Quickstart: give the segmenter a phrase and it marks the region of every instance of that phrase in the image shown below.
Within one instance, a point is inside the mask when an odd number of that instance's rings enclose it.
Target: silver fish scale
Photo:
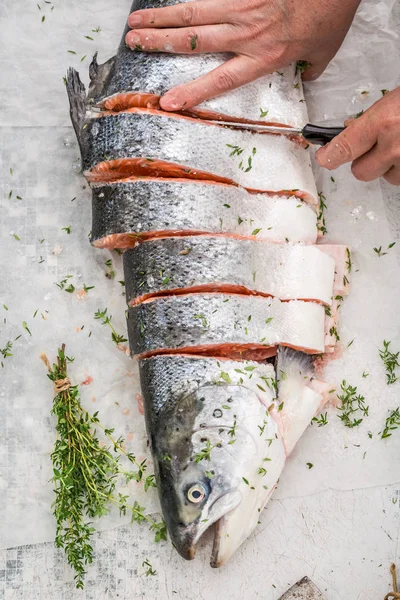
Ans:
[[[158,239],[146,242],[124,253],[124,266],[127,298],[129,302],[145,294],[166,293],[171,290],[188,288],[194,286],[208,285],[211,291],[216,291],[219,284],[239,286],[253,292],[260,292],[282,299],[294,299],[298,298],[313,299],[329,302],[332,294],[332,286],[324,288],[317,275],[319,270],[330,273],[333,284],[334,264],[332,260],[313,246],[266,244],[256,240],[239,240],[227,237],[204,237]]]
[[[132,352],[139,355],[146,352],[163,349],[176,349],[203,345],[240,344],[274,345],[278,343],[288,343],[295,346],[308,346],[322,352],[324,345],[324,320],[325,312],[323,306],[313,303],[293,301],[281,303],[278,299],[220,294],[193,294],[186,296],[173,296],[166,298],[159,298],[128,309],[128,335]]]
[[[161,410],[172,402],[177,402],[183,397],[192,393],[203,386],[224,383],[221,377],[221,372],[233,372],[236,368],[242,373],[247,368],[248,377],[271,377],[272,365],[258,363],[250,361],[242,361],[224,360],[220,362],[212,358],[196,358],[179,356],[159,356],[139,361],[140,378],[147,418],[151,420],[156,419]]]
[[[317,215],[307,204],[303,204],[296,198],[273,197],[259,194],[250,194],[243,189],[231,186],[213,185],[188,180],[184,183],[151,180],[97,186],[93,188],[92,213],[92,242],[99,240],[111,234],[126,233],[141,233],[151,231],[199,231],[220,234],[222,225],[225,232],[245,236],[251,235],[255,227],[254,222],[261,229],[257,238],[283,242],[287,239],[292,242],[315,243],[317,236]],[[301,203],[302,207],[301,215],[298,208]]]
[[[274,136],[258,134],[205,124],[200,121],[190,119],[146,113],[121,113],[116,115],[106,116],[89,121],[88,126],[84,131],[84,138],[81,142],[84,169],[91,169],[101,162],[114,159],[141,158],[144,167],[151,166],[152,161],[161,160],[182,165],[188,168],[190,173],[195,176],[199,170],[232,180],[244,187],[268,191],[278,190],[301,190],[307,193],[311,201],[318,204],[318,197],[312,173],[309,153],[302,147],[283,136]],[[238,157],[231,154],[232,147],[242,148],[242,155]]]

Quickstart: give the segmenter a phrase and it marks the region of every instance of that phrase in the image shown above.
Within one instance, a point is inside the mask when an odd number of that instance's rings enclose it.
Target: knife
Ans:
[[[214,125],[216,124],[225,126],[236,129],[242,129],[254,132],[263,133],[268,133],[284,135],[300,135],[311,144],[314,144],[324,146],[342,132],[345,128],[344,126],[328,127],[318,125],[308,124],[303,129],[282,126],[280,127],[249,123],[244,123],[220,121],[206,121]]]
[[[304,577],[303,579],[298,582],[287,591],[279,600],[324,600],[324,598],[319,590],[308,577]]]

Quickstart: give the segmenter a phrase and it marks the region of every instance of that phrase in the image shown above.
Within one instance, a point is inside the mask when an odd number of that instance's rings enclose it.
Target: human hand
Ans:
[[[393,185],[400,185],[400,87],[385,95],[358,118],[352,119],[346,122],[348,125],[344,131],[316,153],[316,160],[322,166],[330,170],[335,169],[348,162],[352,162],[352,173],[359,181],[371,181],[381,176]]]
[[[200,0],[162,8],[134,11],[127,21],[133,30],[127,33],[126,42],[129,47],[149,52],[156,51],[184,54],[222,52],[234,53],[233,58],[206,75],[186,84],[178,86],[166,93],[160,101],[162,109],[171,111],[194,106],[208,99],[229,91],[299,60],[310,63],[304,74],[304,79],[315,79],[322,73],[340,47],[353,19],[360,0],[258,0]]]

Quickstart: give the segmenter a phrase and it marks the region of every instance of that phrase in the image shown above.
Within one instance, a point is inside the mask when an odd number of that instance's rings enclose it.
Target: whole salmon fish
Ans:
[[[81,150],[83,170],[93,189],[91,242],[96,248],[123,249],[130,349],[139,362],[147,430],[151,444],[162,511],[175,549],[186,559],[193,559],[198,539],[215,523],[215,538],[211,566],[224,564],[254,530],[293,448],[316,412],[324,407],[331,386],[315,378],[313,359],[334,348],[337,338],[338,308],[349,287],[350,251],[346,246],[316,245],[323,233],[323,206],[315,186],[309,152],[299,138],[287,136],[286,127],[306,125],[307,116],[300,76],[294,64],[236,90],[175,114],[161,110],[159,99],[169,89],[210,71],[229,59],[230,55],[171,54],[128,49],[123,39],[116,56],[100,66],[95,55],[90,68],[91,83],[87,94],[76,70],[68,71],[67,83],[72,119]],[[237,122],[273,124],[281,127],[282,135],[267,135],[234,128]],[[132,10],[171,5],[169,0],[135,0]]]

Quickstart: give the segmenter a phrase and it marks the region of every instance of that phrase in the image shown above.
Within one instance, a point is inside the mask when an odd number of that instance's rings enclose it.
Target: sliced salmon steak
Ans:
[[[100,66],[95,55],[90,70],[91,82],[86,102],[89,108],[94,105],[111,110],[123,110],[137,105],[138,96],[142,106],[155,106],[154,101],[173,87],[192,80],[194,73],[197,78],[221,65],[230,57],[226,54],[203,54],[177,55],[154,52],[150,54],[138,51],[134,52],[127,48],[124,37],[116,56]],[[283,124],[301,128],[308,122],[307,108],[304,99],[301,77],[294,64],[264,76],[246,86],[205,102],[190,112],[207,119],[212,115],[223,120],[244,119],[256,122]]]
[[[188,352],[191,347],[196,354],[202,353],[198,348],[224,345],[229,352],[229,345],[251,345],[260,349],[281,345],[291,346],[309,353],[319,353],[324,351],[324,330],[325,310],[321,304],[296,301],[282,302],[276,298],[219,294],[194,294],[155,298],[128,309],[128,331],[130,344],[133,354],[143,356],[156,353],[177,352]],[[219,356],[217,347],[214,355]],[[162,326],[154,327],[159,322]]]
[[[271,196],[264,194],[250,194],[241,188],[224,185],[215,185],[207,181],[159,179],[131,180],[105,185],[93,186],[91,242],[98,248],[129,248],[146,239],[169,236],[210,234],[217,235],[228,235],[240,238],[251,238],[258,228],[257,239],[270,241],[276,243],[289,241],[295,243],[314,244],[318,234],[316,214],[310,206],[295,197]]]
[[[284,190],[305,199],[315,206],[320,204],[312,173],[309,153],[305,148],[284,136],[259,134],[205,123],[197,119],[148,109],[131,109],[127,112],[103,116],[99,118],[87,118],[84,87],[75,71],[69,71],[68,88],[70,96],[71,114],[80,145],[84,172],[90,180],[107,181],[120,177],[138,174],[138,167],[146,169],[143,176],[204,178],[227,183],[234,183],[252,191],[271,192],[279,193]],[[155,161],[164,161],[168,165],[161,165]],[[114,171],[111,177],[107,171]],[[180,167],[176,175],[176,166]],[[167,174],[173,168],[173,174]]]
[[[254,240],[240,240],[227,237],[177,237],[147,241],[124,253],[124,268],[127,300],[129,304],[133,305],[155,296],[199,292],[218,292],[273,296],[283,300],[313,300],[329,306],[332,300],[335,266],[334,259],[314,246],[287,244],[273,244],[256,240],[259,231],[254,229]],[[207,255],[207,263],[203,260]]]

